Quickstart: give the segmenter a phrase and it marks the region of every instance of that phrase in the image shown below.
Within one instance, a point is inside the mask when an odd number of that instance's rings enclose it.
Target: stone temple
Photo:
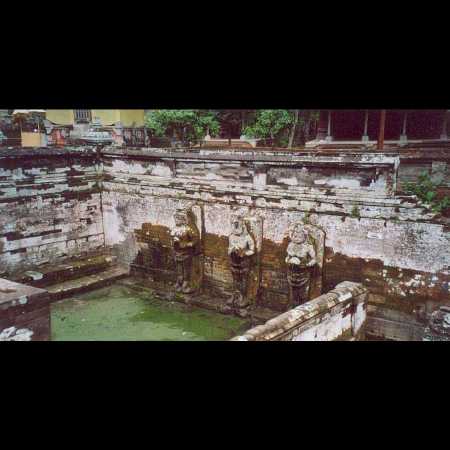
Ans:
[[[387,340],[418,341],[449,340],[450,330],[450,216],[447,209],[438,209],[404,188],[424,173],[437,187],[430,199],[450,192],[450,142],[447,136],[447,111],[321,111],[316,137],[302,148],[286,149],[240,144],[235,140],[216,147],[211,139],[199,146],[175,147],[129,146],[122,142],[62,144],[44,147],[0,146],[0,341],[50,340],[63,321],[70,323],[84,307],[98,305],[95,326],[113,328],[105,339],[122,339],[121,330],[109,322],[114,312],[119,324],[135,300],[121,301],[122,309],[89,300],[90,293],[103,292],[106,299],[114,285],[164,306],[185,308],[177,311],[179,322],[191,315],[212,314],[210,328],[229,321],[240,322],[226,338],[235,341],[296,340]],[[136,310],[132,329],[144,330],[154,325],[144,320],[149,314]],[[87,326],[93,318],[86,312],[79,326]],[[196,334],[187,328],[179,334],[181,339]],[[88,330],[80,339],[92,340]],[[173,319],[164,311],[166,324]],[[171,334],[160,337],[171,340]]]

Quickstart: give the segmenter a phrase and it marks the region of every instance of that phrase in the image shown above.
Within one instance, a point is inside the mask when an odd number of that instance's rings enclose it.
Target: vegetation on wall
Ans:
[[[427,171],[423,171],[419,176],[417,182],[408,182],[404,183],[404,189],[406,193],[416,195],[420,201],[429,206],[434,213],[442,213],[450,208],[450,198],[446,196],[439,198],[438,192],[438,188],[442,180],[433,181]]]
[[[358,206],[354,205],[352,208],[351,213],[351,217],[356,218],[360,218],[360,210]]]

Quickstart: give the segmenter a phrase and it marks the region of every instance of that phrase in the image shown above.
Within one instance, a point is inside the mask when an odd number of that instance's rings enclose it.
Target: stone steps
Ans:
[[[60,300],[69,297],[73,295],[100,288],[111,284],[120,279],[127,277],[129,274],[129,269],[121,266],[115,266],[97,273],[66,281],[49,286],[46,288],[50,296],[52,301]]]
[[[109,269],[114,266],[117,258],[115,256],[99,255],[92,256],[66,261],[62,263],[40,266],[34,270],[29,270],[15,275],[11,279],[16,282],[36,287],[46,288],[53,285],[71,280],[76,280],[82,277],[95,274]]]

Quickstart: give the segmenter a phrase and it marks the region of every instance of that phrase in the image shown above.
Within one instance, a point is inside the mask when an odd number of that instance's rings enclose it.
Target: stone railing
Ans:
[[[274,318],[261,325],[255,327],[247,331],[243,335],[235,337],[231,341],[322,341],[345,340],[355,340],[359,338],[366,318],[366,304],[368,291],[362,284],[346,281],[337,285],[335,289]]]

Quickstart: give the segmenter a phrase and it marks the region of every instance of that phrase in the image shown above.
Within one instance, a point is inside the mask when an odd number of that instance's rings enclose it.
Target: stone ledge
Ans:
[[[27,148],[19,147],[12,147],[0,148],[0,158],[9,158],[13,157],[16,158],[31,157],[50,156],[64,156],[66,157],[75,155],[90,156],[96,156],[97,151],[95,146],[65,146],[60,148],[52,147]]]
[[[48,287],[48,292],[52,301],[60,300],[71,296],[77,294],[100,288],[108,285],[122,278],[127,277],[129,273],[129,269],[124,267],[116,266],[98,273],[59,283]]]
[[[17,273],[12,278],[14,281],[38,287],[43,287],[60,282],[78,278],[100,272],[111,267],[116,263],[117,256],[97,255],[93,255],[67,260],[58,264],[48,264],[40,266],[33,270],[32,269]]]
[[[388,154],[380,152],[375,153],[353,152],[331,152],[323,153],[319,152],[295,151],[278,152],[263,150],[263,149],[252,151],[239,151],[211,149],[200,149],[196,151],[192,149],[175,149],[167,148],[163,149],[155,148],[139,148],[105,147],[100,150],[101,155],[108,157],[124,156],[147,159],[147,158],[160,159],[179,159],[229,161],[284,162],[293,164],[298,163],[315,165],[330,164],[375,165],[398,166],[399,162],[397,154]]]
[[[14,306],[26,305],[33,301],[46,300],[48,296],[47,290],[45,290],[4,279],[0,279],[0,310],[2,311]]]
[[[365,301],[368,291],[362,284],[346,281],[336,286],[336,288],[327,293],[320,296],[315,299],[310,301],[267,321],[264,325],[260,325],[245,332],[242,336],[238,336],[232,339],[232,341],[262,341],[273,340],[289,331],[299,327],[309,321],[329,313],[338,306],[352,303],[357,304]]]

